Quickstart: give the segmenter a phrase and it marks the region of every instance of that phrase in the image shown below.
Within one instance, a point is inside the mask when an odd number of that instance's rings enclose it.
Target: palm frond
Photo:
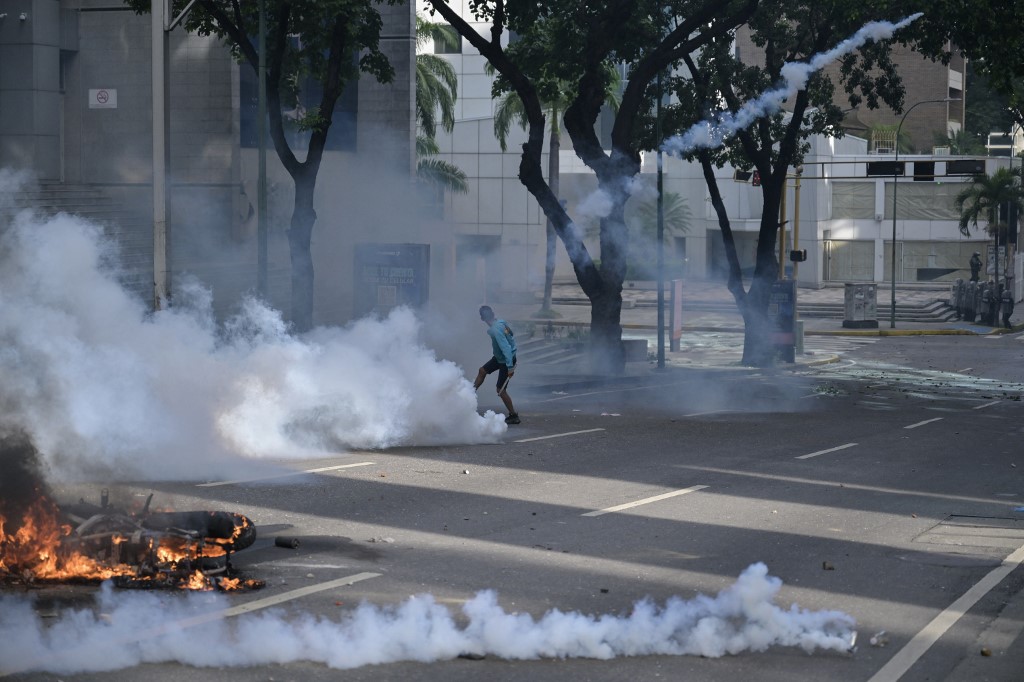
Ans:
[[[440,149],[435,138],[424,135],[417,135],[416,140],[416,152],[417,156],[432,156],[440,153]]]
[[[432,41],[436,44],[449,49],[456,49],[461,46],[461,37],[451,25],[437,23],[416,15],[416,40],[418,48],[424,47],[427,41]]]
[[[438,109],[441,115],[441,125],[449,133],[454,129],[455,119],[455,103],[457,96],[457,75],[452,65],[446,59],[430,54],[422,54],[416,56],[416,98],[415,103],[417,119],[424,133],[431,137],[436,134]]]
[[[468,179],[466,174],[455,165],[441,159],[433,158],[421,158],[417,164],[417,178],[424,183],[453,192],[468,193]]]
[[[987,220],[986,231],[991,235],[996,235],[1007,228],[999,219],[1000,207],[1007,204],[1015,204],[1019,211],[1024,211],[1024,191],[1017,183],[1017,176],[1021,174],[1018,169],[1000,168],[991,175],[980,174],[975,176],[971,184],[960,191],[955,198],[954,205],[960,214],[959,227],[962,234],[969,237],[969,230],[971,226],[978,228],[981,219]]]

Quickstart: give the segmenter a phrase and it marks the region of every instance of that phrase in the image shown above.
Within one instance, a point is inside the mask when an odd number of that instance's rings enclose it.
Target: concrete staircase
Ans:
[[[951,321],[955,318],[955,312],[946,301],[938,298],[931,303],[923,305],[906,304],[897,302],[896,309],[896,318],[900,321],[925,323],[929,322],[940,323]],[[814,302],[803,303],[798,301],[797,309],[801,318],[835,319],[841,320],[845,319],[845,307],[844,303]],[[730,303],[713,301],[683,301],[684,309],[711,312],[735,312],[735,306]],[[878,318],[888,318],[890,313],[890,303],[879,301],[877,307]],[[640,307],[648,306],[646,302],[636,304]],[[656,307],[656,303],[650,303],[650,307]]]
[[[903,322],[936,323],[948,322],[955,319],[955,312],[941,295],[941,292],[936,292],[936,300],[927,304],[907,304],[896,302],[896,319]],[[845,304],[838,302],[801,302],[798,297],[798,313],[801,318],[811,318],[844,320],[845,316]],[[727,300],[688,300],[684,298],[682,306],[686,310],[713,313],[731,313],[738,314],[735,304]],[[552,303],[563,305],[590,305],[586,298],[566,297],[552,299]],[[879,319],[889,319],[890,305],[888,301],[878,301],[877,314]],[[656,308],[656,301],[642,299],[632,302],[633,307],[642,308]]]
[[[585,354],[584,345],[571,342],[546,339],[541,336],[536,336],[527,340],[518,342],[517,361],[534,365],[555,365],[575,361],[583,358]]]

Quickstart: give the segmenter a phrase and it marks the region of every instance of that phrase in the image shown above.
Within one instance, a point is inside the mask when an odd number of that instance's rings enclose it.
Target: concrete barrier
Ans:
[[[623,339],[624,353],[626,362],[638,362],[642,361],[646,362],[648,358],[648,341],[645,339]]]

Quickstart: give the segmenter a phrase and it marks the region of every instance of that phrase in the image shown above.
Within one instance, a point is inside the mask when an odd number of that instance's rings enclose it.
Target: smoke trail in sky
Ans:
[[[713,597],[701,595],[689,601],[673,596],[662,607],[648,600],[637,602],[630,614],[594,616],[553,610],[536,619],[527,614],[505,612],[492,591],[480,592],[461,608],[469,623],[460,628],[448,610],[428,595],[414,597],[392,608],[364,604],[335,620],[306,615],[289,619],[278,613],[248,614],[231,620],[202,616],[226,609],[229,601],[224,595],[117,593],[107,584],[101,590],[97,614],[91,610],[67,610],[45,625],[25,598],[0,597],[0,672],[42,671],[72,673],[121,669],[148,662],[177,662],[195,666],[252,666],[310,661],[341,669],[399,661],[428,662],[451,659],[462,654],[491,655],[507,659],[529,659],[578,657],[602,659],[656,654],[718,657],[782,646],[848,652],[855,634],[853,618],[839,611],[809,611],[794,605],[784,610],[773,602],[783,584],[759,562],[748,567],[734,584]],[[178,625],[189,620],[195,626]]]
[[[67,214],[44,219],[22,211],[0,228],[0,432],[22,431],[31,437],[52,475],[69,477],[99,471],[116,477],[189,478],[237,475],[238,459],[308,457],[351,448],[494,441],[507,428],[498,414],[478,415],[475,391],[455,364],[438,358],[419,342],[420,324],[413,312],[401,308],[383,320],[363,319],[346,328],[321,328],[301,337],[291,335],[279,312],[249,299],[226,325],[217,325],[210,307],[211,294],[196,283],[176,287],[176,307],[151,314],[118,284],[114,268],[118,255],[96,226]]]
[[[854,34],[830,50],[814,55],[808,62],[788,62],[781,68],[783,83],[763,93],[757,98],[746,103],[736,113],[726,112],[719,114],[714,121],[703,121],[692,126],[688,131],[665,142],[662,148],[667,152],[681,155],[698,148],[716,148],[722,146],[727,138],[734,133],[747,127],[759,118],[779,111],[785,101],[804,88],[811,75],[836,59],[853,51],[868,42],[888,39],[898,30],[910,24],[923,14],[918,12],[894,24],[890,22],[872,22],[865,25]]]

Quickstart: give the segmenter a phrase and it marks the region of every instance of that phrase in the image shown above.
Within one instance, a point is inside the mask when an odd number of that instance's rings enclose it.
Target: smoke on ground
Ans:
[[[321,328],[301,337],[293,335],[279,312],[249,298],[225,324],[218,324],[211,309],[211,294],[197,282],[177,284],[175,307],[153,313],[118,284],[116,246],[104,239],[98,226],[68,215],[45,218],[23,211],[0,221],[0,368],[0,434],[23,432],[38,450],[49,478],[97,474],[120,478],[197,478],[238,475],[238,461],[307,457],[359,448],[494,441],[507,428],[498,414],[478,415],[476,394],[458,366],[437,356],[420,341],[420,323],[411,310],[399,309],[384,320],[364,319],[343,328]],[[17,191],[17,178],[0,177],[0,194]]]
[[[227,597],[211,594],[175,595],[115,592],[108,584],[101,591],[97,609],[68,610],[44,624],[24,597],[0,597],[0,671],[96,672],[127,668],[143,663],[174,662],[200,667],[253,666],[309,661],[340,669],[402,661],[434,662],[469,654],[520,660],[577,657],[601,659],[657,654],[713,657],[763,651],[772,646],[800,647],[809,653],[815,650],[849,651],[855,634],[853,618],[839,611],[810,611],[794,605],[785,610],[774,603],[782,584],[761,562],[748,567],[734,584],[713,597],[701,595],[689,601],[673,596],[662,606],[648,600],[637,602],[629,614],[596,616],[552,610],[535,620],[530,614],[505,612],[493,591],[480,592],[463,606],[460,621],[428,595],[414,597],[392,608],[364,604],[334,620],[310,615],[288,618],[280,613],[247,614],[231,620],[215,615],[229,606]]]

